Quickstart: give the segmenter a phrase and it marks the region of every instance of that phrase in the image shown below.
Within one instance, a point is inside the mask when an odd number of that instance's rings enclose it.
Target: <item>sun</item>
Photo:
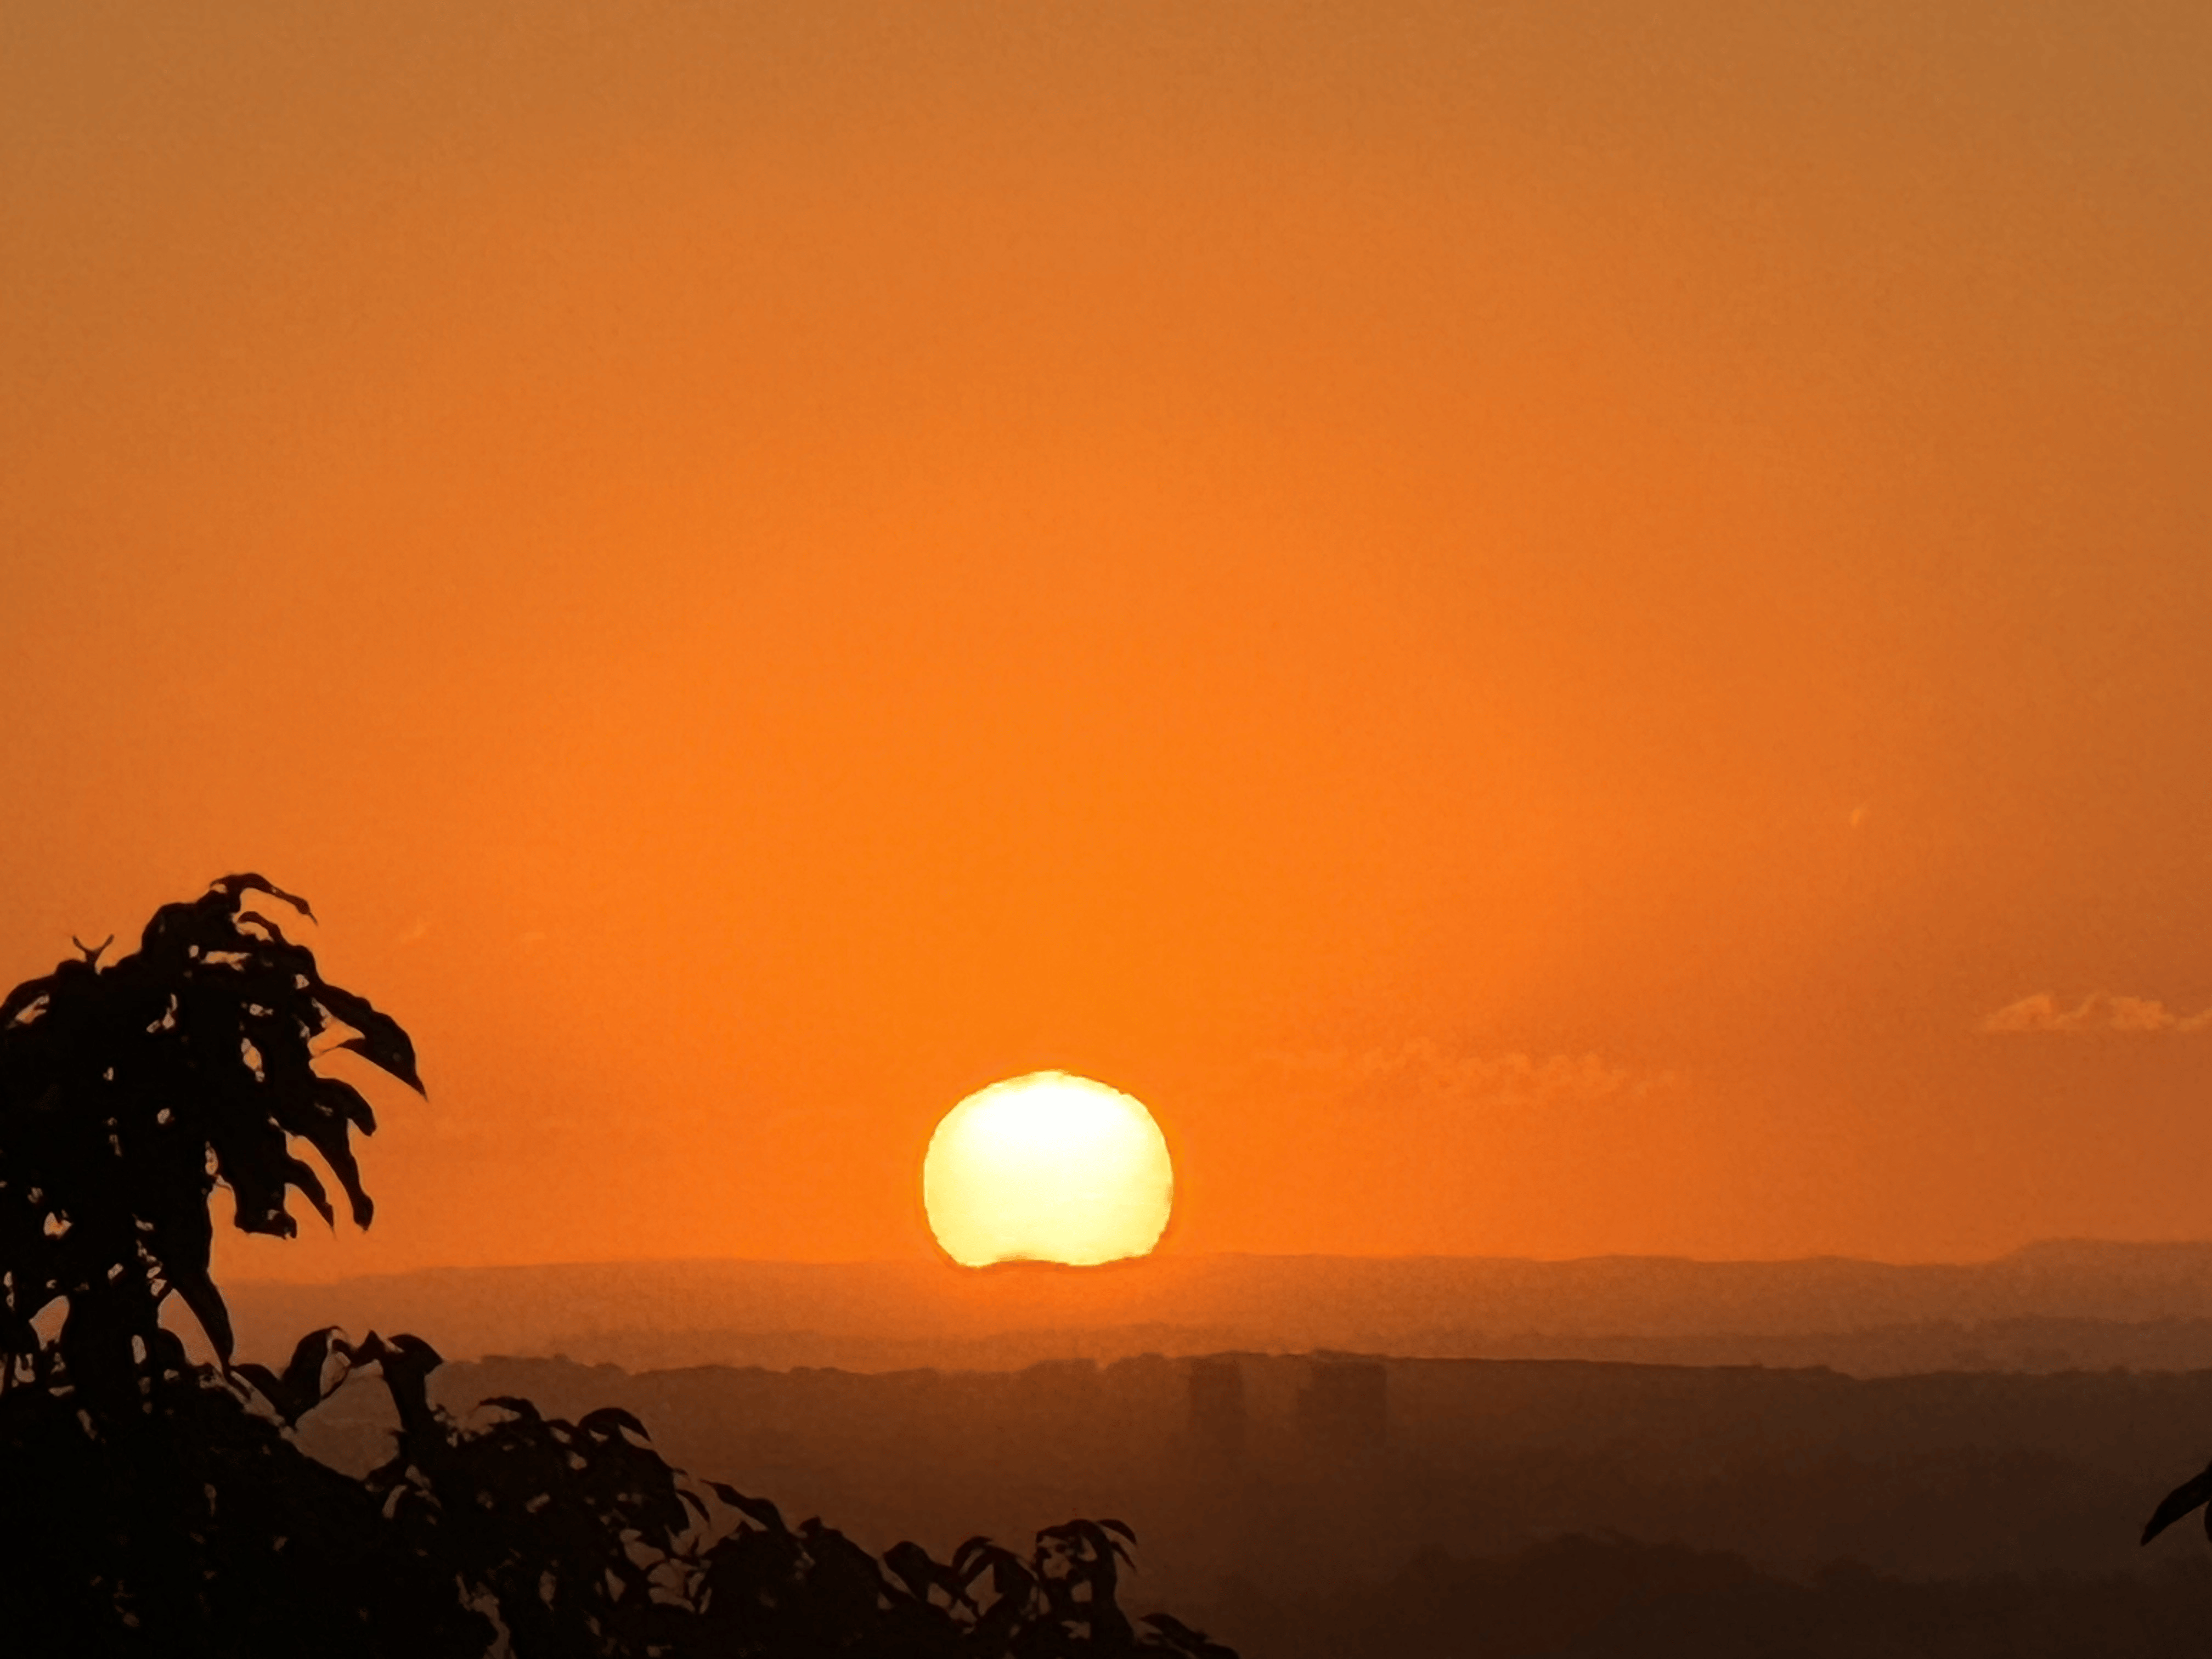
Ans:
[[[953,1260],[969,1267],[1019,1259],[1087,1266],[1149,1253],[1167,1224],[1172,1203],[1173,1172],[1164,1134],[1145,1106],[1130,1096],[1087,1079],[1049,1070],[1001,1081],[963,1099],[945,1116],[933,1135],[923,1167],[924,1208],[939,1243]]]

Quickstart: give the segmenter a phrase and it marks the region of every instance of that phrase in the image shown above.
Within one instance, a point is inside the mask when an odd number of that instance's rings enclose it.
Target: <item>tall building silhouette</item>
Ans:
[[[1385,1367],[1380,1360],[1316,1356],[1296,1401],[1296,1421],[1299,1439],[1310,1449],[1342,1455],[1379,1449],[1386,1442],[1388,1425],[1388,1382]]]
[[[1245,1448],[1248,1413],[1243,1371],[1235,1355],[1213,1355],[1192,1360],[1188,1375],[1188,1424],[1193,1439],[1202,1451],[1235,1462],[1242,1459]]]

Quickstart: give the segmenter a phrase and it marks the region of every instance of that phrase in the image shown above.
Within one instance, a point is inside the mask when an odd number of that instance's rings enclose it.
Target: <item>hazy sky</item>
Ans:
[[[432,1101],[381,1090],[374,1233],[225,1247],[234,1273],[678,1255],[872,1257],[925,1252],[919,1163],[935,1118],[974,1087],[1042,1066],[1091,1073],[1151,1103],[1179,1160],[1174,1250],[1974,1256],[2047,1235],[2212,1235],[2212,8],[2176,3],[3,3],[0,94],[0,981],[10,983],[232,869],[258,869],[316,901],[323,965],[415,1031]]]

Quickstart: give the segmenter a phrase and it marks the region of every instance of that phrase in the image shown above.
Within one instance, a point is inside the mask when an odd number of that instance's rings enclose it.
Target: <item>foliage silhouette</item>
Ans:
[[[2212,1538],[2212,1508],[2204,1507],[2212,1501],[2212,1465],[2177,1487],[2162,1499],[2146,1525],[2139,1542],[2146,1546],[2162,1532],[2195,1510],[2205,1508],[2204,1522],[2208,1538]]]
[[[282,1370],[233,1360],[231,1322],[210,1272],[214,1190],[228,1187],[240,1229],[289,1237],[293,1192],[335,1225],[325,1182],[293,1143],[318,1155],[363,1227],[373,1218],[350,1139],[376,1125],[360,1091],[314,1069],[320,1054],[346,1048],[421,1091],[410,1038],[365,999],[322,980],[312,954],[249,902],[257,893],[313,919],[306,902],[247,873],[156,913],[136,952],[103,968],[104,945],[0,1000],[0,1644],[16,1650],[125,1655],[468,1656],[501,1650],[523,1659],[644,1659],[644,1656],[981,1656],[1006,1659],[1145,1653],[1231,1659],[1233,1653],[1164,1614],[1133,1625],[1117,1605],[1118,1571],[1135,1536],[1122,1522],[1075,1521],[1042,1532],[1029,1557],[974,1538],[941,1564],[910,1541],[878,1559],[816,1518],[789,1528],[773,1504],[671,1467],[628,1412],[605,1407],[569,1423],[504,1395],[463,1423],[428,1398],[439,1354],[419,1337],[317,1330],[301,1339]],[[354,1372],[375,1371],[400,1419],[392,1458],[358,1480],[305,1455],[293,1430]],[[161,1316],[173,1294],[207,1334],[217,1362],[195,1366]],[[36,1322],[58,1304],[62,1318],[51,1337]]]
[[[228,1313],[209,1274],[212,1231],[208,1203],[218,1182],[231,1191],[240,1230],[289,1237],[297,1231],[288,1194],[295,1189],[330,1223],[334,1215],[320,1176],[290,1151],[295,1139],[314,1149],[343,1188],[358,1225],[374,1214],[349,1144],[353,1129],[374,1133],[374,1114],[358,1090],[314,1071],[313,1042],[338,1025],[355,1033],[339,1043],[420,1091],[411,1043],[399,1026],[362,998],[322,981],[312,954],[245,902],[257,891],[313,917],[306,904],[255,874],[222,878],[197,902],[163,906],[145,929],[140,950],[103,970],[94,949],[0,1000],[0,1269],[6,1274],[0,1349],[15,1359],[40,1354],[31,1321],[56,1299],[67,1304],[58,1354],[74,1387],[112,1401],[127,1393],[144,1354],[162,1343],[158,1308],[173,1292],[199,1322],[224,1365],[233,1347]]]

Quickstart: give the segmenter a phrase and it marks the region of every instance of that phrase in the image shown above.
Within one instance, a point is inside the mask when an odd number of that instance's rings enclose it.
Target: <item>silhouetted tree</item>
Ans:
[[[349,1145],[352,1130],[374,1131],[374,1112],[356,1089],[315,1072],[316,1044],[327,1036],[419,1090],[412,1048],[401,1028],[362,998],[322,980],[312,954],[251,905],[253,894],[308,914],[307,904],[250,873],[222,878],[198,901],[158,910],[135,952],[103,967],[103,945],[0,999],[0,1449],[11,1542],[0,1571],[0,1620],[67,1650],[269,1653],[481,1652],[490,1626],[457,1601],[449,1575],[383,1522],[373,1492],[300,1453],[284,1425],[319,1399],[331,1333],[306,1342],[264,1407],[229,1364],[233,1342],[228,1312],[210,1274],[214,1188],[228,1187],[240,1230],[290,1237],[289,1194],[297,1191],[328,1221],[334,1214],[319,1175],[292,1151],[295,1141],[319,1154],[363,1225],[373,1212]],[[195,1367],[161,1316],[174,1295],[203,1328],[220,1363]],[[58,1333],[42,1340],[36,1321],[58,1308]]]
[[[0,999],[0,1645],[9,1651],[140,1655],[473,1656],[501,1643],[519,1659],[949,1655],[1023,1659],[1142,1652],[1231,1659],[1231,1652],[1164,1614],[1132,1626],[1115,1599],[1131,1529],[1114,1520],[1048,1528],[1028,1558],[975,1538],[943,1565],[908,1542],[878,1559],[817,1519],[787,1528],[775,1505],[718,1482],[696,1483],[661,1459],[635,1418],[611,1407],[568,1423],[508,1395],[463,1424],[428,1398],[438,1354],[417,1337],[309,1333],[281,1370],[233,1362],[231,1322],[210,1272],[214,1190],[228,1187],[241,1230],[291,1237],[294,1192],[336,1224],[324,1182],[295,1144],[317,1153],[363,1227],[373,1215],[350,1142],[376,1125],[360,1091],[314,1069],[320,1054],[346,1048],[420,1091],[412,1044],[396,1021],[319,975],[313,955],[250,902],[257,893],[310,917],[306,902],[247,873],[156,913],[136,952],[103,968],[104,945]],[[292,1430],[355,1371],[375,1370],[400,1418],[392,1459],[357,1480],[305,1455]],[[161,1316],[174,1295],[206,1332],[217,1363],[194,1366]]]
[[[198,902],[162,907],[145,929],[139,951],[102,969],[100,947],[13,991],[0,1005],[0,1269],[6,1276],[0,1345],[17,1363],[41,1353],[31,1322],[57,1300],[67,1304],[57,1354],[73,1389],[115,1406],[146,1365],[176,1360],[160,1323],[160,1306],[173,1292],[193,1314],[226,1366],[234,1344],[227,1309],[210,1275],[210,1198],[219,1182],[230,1189],[240,1230],[290,1237],[297,1231],[288,1196],[297,1190],[327,1222],[335,1218],[321,1177],[292,1152],[295,1139],[314,1150],[341,1185],[359,1225],[374,1213],[349,1143],[353,1129],[374,1133],[374,1111],[357,1089],[314,1070],[315,1042],[338,1026],[352,1033],[337,1042],[420,1091],[412,1046],[401,1027],[361,997],[322,981],[312,953],[246,902],[256,892],[313,915],[305,903],[250,873],[222,878]]]

